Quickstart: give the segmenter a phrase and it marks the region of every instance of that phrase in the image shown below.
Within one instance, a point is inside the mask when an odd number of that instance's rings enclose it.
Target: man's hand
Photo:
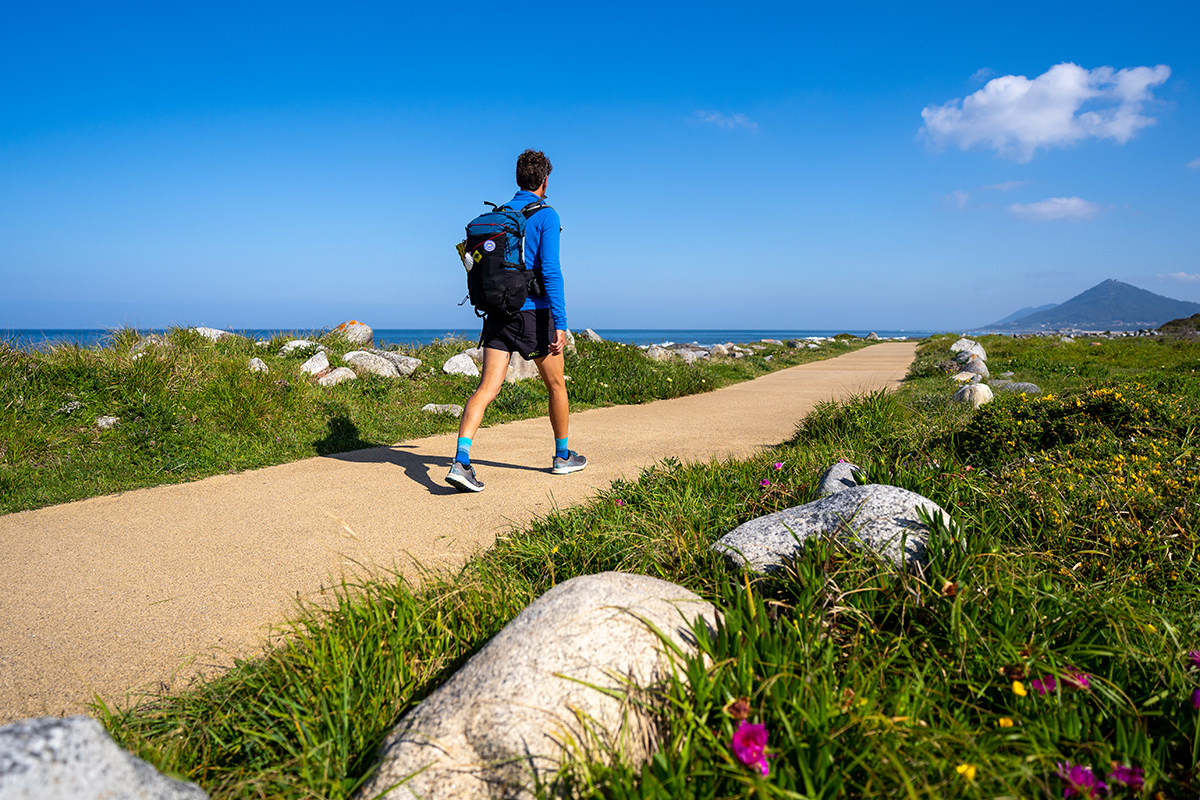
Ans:
[[[549,345],[549,354],[557,356],[563,354],[566,343],[566,332],[563,330],[557,330],[555,341]]]

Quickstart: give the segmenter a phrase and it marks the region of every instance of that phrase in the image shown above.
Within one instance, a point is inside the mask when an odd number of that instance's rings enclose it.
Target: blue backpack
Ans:
[[[524,257],[524,238],[527,221],[536,213],[551,207],[540,200],[515,210],[488,202],[492,209],[473,219],[466,227],[466,240],[458,246],[467,272],[468,297],[478,316],[483,317],[493,313],[508,315],[518,312],[529,296],[539,297],[545,294],[537,271],[526,269]]]

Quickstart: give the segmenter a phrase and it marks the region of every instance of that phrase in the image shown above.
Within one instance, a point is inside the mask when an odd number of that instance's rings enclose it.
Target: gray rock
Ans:
[[[465,353],[461,353],[452,357],[445,362],[443,366],[443,371],[448,374],[454,374],[463,375],[471,377],[478,377],[480,373],[478,368],[470,356]]]
[[[509,364],[507,370],[505,381],[509,383],[515,383],[516,381],[539,377],[539,373],[535,361],[524,359],[519,353],[513,352],[510,356]]]
[[[725,344],[714,344],[709,350],[710,357],[719,356],[726,356],[730,355],[731,351]]]
[[[746,357],[746,354],[740,351],[736,351],[732,354],[734,359],[741,359]]]
[[[759,340],[762,343],[770,345],[782,346],[785,344],[780,340],[768,338],[764,338]]]
[[[844,544],[875,552],[895,566],[915,570],[927,564],[928,527],[919,520],[918,509],[923,508],[930,517],[940,515],[949,528],[952,524],[949,515],[933,501],[902,488],[886,485],[868,484],[849,487],[812,502],[761,517],[743,524],[718,540],[712,547],[736,566],[746,566],[757,572],[765,572],[782,567],[786,558],[794,557],[809,538],[825,535],[832,536]]]
[[[278,356],[288,356],[293,352],[299,350],[306,350],[313,348],[324,353],[327,349],[325,346],[313,341],[304,339],[294,339],[284,344],[279,351]]]
[[[858,479],[859,467],[849,462],[839,461],[828,468],[819,479],[816,495],[817,499],[857,486],[862,485]]]
[[[788,339],[785,345],[789,348],[796,349],[800,348],[804,345],[800,340],[794,339]]]
[[[675,352],[673,350],[656,345],[650,345],[645,351],[646,356],[653,360],[663,362],[673,360],[675,356]]]
[[[395,378],[401,377],[399,372],[390,360],[374,353],[363,350],[354,350],[343,355],[343,361],[355,367],[357,371],[373,373],[382,377]]]
[[[764,357],[764,361],[772,361],[773,359],[773,355],[768,355]]]
[[[964,403],[969,403],[976,408],[994,399],[993,391],[985,384],[980,383],[976,384],[970,384],[962,387],[955,392],[953,396],[953,401]]]
[[[535,600],[443,685],[403,718],[381,745],[381,768],[355,796],[365,800],[412,776],[386,796],[392,800],[457,800],[499,798],[533,798],[535,783],[556,794],[552,781],[559,766],[583,749],[601,760],[615,753],[632,765],[646,762],[658,748],[660,731],[651,708],[657,696],[640,690],[660,684],[671,673],[662,641],[651,626],[684,652],[694,652],[693,623],[699,618],[714,626],[716,609],[686,589],[655,578],[610,572],[576,577],[557,586]]]
[[[199,786],[166,777],[149,764],[120,748],[95,719],[83,716],[62,717],[44,717],[24,720],[0,727],[0,798],[7,800],[202,800],[209,797]]]
[[[367,348],[373,348],[373,329],[369,326],[356,320],[351,320],[338,325],[333,332],[339,334],[352,344],[361,345]]]
[[[973,372],[961,371],[951,376],[952,379],[960,383],[979,383],[982,379],[982,375]]]
[[[190,329],[202,337],[211,341],[219,341],[226,338],[243,338],[237,334],[227,331],[205,327],[194,327]]]
[[[152,347],[164,347],[168,348],[172,347],[170,341],[163,335],[151,333],[141,339],[130,348],[130,354],[136,354]]]
[[[353,369],[346,367],[338,367],[327,372],[318,378],[318,384],[322,386],[329,387],[357,379],[357,374]]]
[[[249,359],[248,366],[249,371],[254,372],[258,372],[269,373],[269,369],[266,363],[259,358],[254,357]]]
[[[984,360],[974,356],[965,363],[961,365],[961,371],[980,375],[985,378],[990,377],[990,373]]]
[[[255,340],[256,347],[264,349],[270,347],[270,341],[266,340],[260,340]]]
[[[429,403],[422,407],[422,411],[431,413],[444,414],[450,414],[456,417],[461,417],[464,410],[462,406],[455,404],[437,404]]]
[[[417,358],[390,351],[375,349],[367,351],[382,358],[387,359],[396,369],[399,374],[403,376],[409,376],[418,368],[423,364],[422,360]]]
[[[589,328],[579,334],[578,338],[583,341],[592,342],[602,342],[605,340],[593,330]]]
[[[707,359],[709,355],[706,351],[700,350],[692,350],[691,349],[678,351],[678,355],[685,363],[690,364],[694,363],[699,360]]]
[[[95,422],[96,426],[102,430],[109,430],[119,425],[121,420],[120,417],[114,416],[101,416],[96,418]]]
[[[871,332],[865,337],[865,340],[872,341],[879,341],[880,339],[877,333]]]
[[[1065,343],[1074,343],[1075,339],[1073,337],[1066,335],[1060,336],[1060,342]]]
[[[805,345],[806,349],[819,349],[819,344],[810,342]]]
[[[955,353],[972,347],[973,346],[978,346],[976,342],[967,338],[963,337],[951,344],[949,348],[950,352]]]
[[[570,330],[566,330],[566,337],[565,352],[574,355],[578,354],[576,342],[574,334]]]
[[[301,365],[300,370],[305,373],[314,375],[329,369],[330,364],[326,352],[323,350],[318,352]]]
[[[1028,382],[992,381],[990,384],[994,390],[1010,393],[1040,394],[1042,390],[1036,384]]]
[[[999,373],[999,377],[1005,379],[1009,379],[1013,378],[1015,373],[1010,371]]]
[[[475,348],[470,348],[464,351],[464,354],[468,355],[477,365],[482,365],[484,354],[484,348],[480,347],[473,347]]]

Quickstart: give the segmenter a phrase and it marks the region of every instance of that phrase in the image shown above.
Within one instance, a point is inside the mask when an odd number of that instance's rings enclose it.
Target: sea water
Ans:
[[[595,332],[607,340],[636,345],[693,343],[704,346],[727,342],[748,343],[766,339],[778,340],[827,338],[843,332],[862,338],[872,331],[855,329],[824,330],[800,329],[613,329],[598,328]],[[0,340],[22,349],[44,349],[56,345],[73,344],[86,348],[107,345],[114,331],[100,329],[0,329]],[[439,339],[458,338],[474,342],[480,334],[478,330],[436,329],[374,329],[376,346],[399,345],[422,346]],[[326,334],[328,330],[310,330],[251,329],[230,331],[255,339],[270,339],[280,334],[299,338],[314,338]],[[882,338],[924,338],[934,331],[876,329],[875,333]],[[152,333],[166,333],[164,329],[139,330],[142,335]]]

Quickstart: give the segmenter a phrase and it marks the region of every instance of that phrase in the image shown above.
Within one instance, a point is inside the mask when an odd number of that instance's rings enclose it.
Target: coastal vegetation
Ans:
[[[0,342],[0,514],[120,491],[178,482],[392,443],[458,429],[454,416],[421,411],[424,404],[463,404],[474,390],[478,379],[442,372],[443,362],[475,344],[454,337],[399,351],[424,362],[409,378],[385,378],[370,373],[336,387],[323,387],[299,369],[316,346],[279,353],[292,336],[278,335],[264,346],[239,336],[212,341],[191,329],[172,329],[161,342],[149,344],[133,329],[116,330],[102,347],[88,348],[68,343],[43,351],[26,351]],[[867,343],[845,336],[815,349],[762,345],[748,357],[684,363],[678,359],[663,362],[647,359],[639,348],[612,342],[579,342],[577,354],[567,354],[566,366],[573,409],[645,402],[703,392],[789,366],[843,354]],[[539,379],[506,384],[485,415],[485,425],[546,414],[547,394]],[[336,333],[309,334],[308,339],[327,348],[331,364],[342,364],[341,355],[359,348]],[[99,417],[119,418],[119,424],[104,430],[95,424]],[[268,372],[248,370],[250,358],[263,360]]]
[[[1200,795],[1200,566],[1197,561],[1200,394],[1200,347],[1188,341],[1153,338],[1101,341],[981,337],[992,367],[1043,387],[1040,395],[1002,394],[978,411],[949,401],[953,386],[943,367],[953,336],[925,340],[903,389],[818,406],[789,441],[749,459],[703,464],[660,463],[634,480],[618,482],[587,504],[562,510],[514,531],[454,574],[427,574],[417,585],[389,576],[338,588],[335,603],[301,608],[271,650],[189,690],[97,710],[118,741],[161,768],[200,783],[214,797],[348,797],[371,769],[379,742],[401,715],[427,695],[532,600],[568,577],[608,570],[645,573],[684,585],[719,605],[724,620],[715,635],[698,628],[701,654],[676,660],[675,678],[661,688],[663,747],[648,765],[575,763],[561,775],[568,796],[616,798],[1099,797],[1104,782],[1111,797],[1195,797]],[[708,547],[740,522],[810,500],[818,474],[839,457],[854,462],[872,482],[896,484],[934,500],[955,518],[959,532],[939,531],[928,568],[919,575],[896,573],[865,553],[816,542],[768,581],[733,572]]]

